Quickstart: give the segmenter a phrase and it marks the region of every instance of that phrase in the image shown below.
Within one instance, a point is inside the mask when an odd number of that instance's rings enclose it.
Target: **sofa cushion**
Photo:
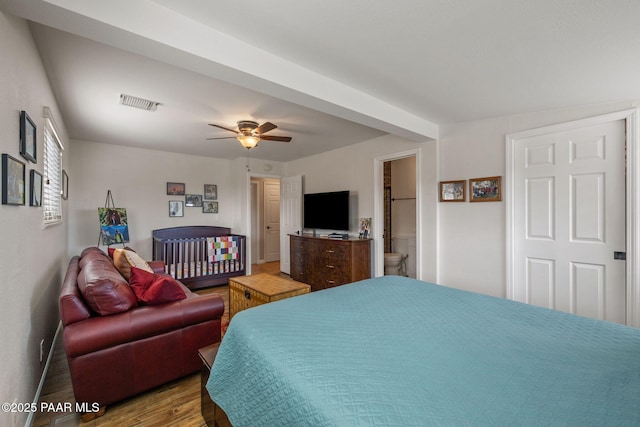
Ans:
[[[133,266],[131,269],[130,285],[139,303],[145,305],[154,305],[181,300],[187,297],[179,282],[167,275],[151,273]]]
[[[124,249],[116,249],[114,252],[113,261],[114,265],[126,280],[130,281],[131,267],[136,267],[151,273],[153,273],[153,269],[149,265],[149,264],[136,253],[132,251]]]
[[[114,253],[117,248],[107,247],[109,257],[113,259],[114,255]],[[123,249],[129,250],[130,251],[135,252],[133,249],[127,246],[126,245]]]
[[[79,265],[80,269],[84,268],[88,263],[97,263],[104,264],[106,267],[113,266],[113,261],[105,255],[95,252],[89,252],[80,258]]]
[[[85,257],[86,255],[94,253],[96,254],[100,254],[104,256],[107,256],[107,254],[99,248],[97,247],[87,247],[81,252],[80,257],[81,259]]]
[[[127,311],[137,306],[137,301],[134,293],[118,271],[110,261],[108,257],[98,257],[94,258],[95,254],[88,254],[89,260],[83,263],[77,279],[78,287],[86,302],[95,313],[102,315],[109,315]]]

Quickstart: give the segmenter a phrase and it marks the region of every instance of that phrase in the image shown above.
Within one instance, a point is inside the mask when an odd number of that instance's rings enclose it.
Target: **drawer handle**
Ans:
[[[326,253],[333,253],[336,251],[332,250],[326,250]]]
[[[335,281],[333,280],[327,280],[325,281],[329,284],[335,284]]]
[[[333,265],[326,265],[326,268],[333,269],[336,267]]]
[[[249,290],[244,290],[244,297],[248,300],[252,299],[251,298],[251,294]]]

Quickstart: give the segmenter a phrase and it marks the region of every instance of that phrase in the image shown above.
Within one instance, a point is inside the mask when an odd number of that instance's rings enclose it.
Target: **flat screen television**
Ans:
[[[349,231],[349,191],[332,192],[307,194],[304,195],[303,220],[303,227],[309,229],[335,230],[338,231]]]

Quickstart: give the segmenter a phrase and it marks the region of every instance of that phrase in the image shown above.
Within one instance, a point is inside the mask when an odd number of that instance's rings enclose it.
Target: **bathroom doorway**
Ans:
[[[383,238],[385,274],[398,274],[416,278],[417,274],[416,238],[417,222],[417,199],[416,184],[417,180],[416,165],[416,155],[389,160],[383,162],[383,221],[384,227]]]

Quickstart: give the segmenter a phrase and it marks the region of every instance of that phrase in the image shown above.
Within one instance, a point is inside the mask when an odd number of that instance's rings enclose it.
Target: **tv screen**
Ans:
[[[334,192],[307,194],[304,195],[304,216],[303,227],[310,229],[317,229],[343,231],[349,231],[349,191]]]

